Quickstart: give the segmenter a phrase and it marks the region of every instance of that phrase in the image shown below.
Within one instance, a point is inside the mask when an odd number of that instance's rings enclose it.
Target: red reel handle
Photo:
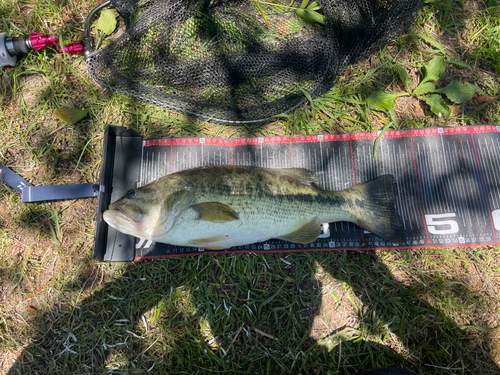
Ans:
[[[58,44],[59,40],[57,36],[48,34],[33,33],[30,35],[30,39],[31,47],[35,50],[39,50],[43,48],[52,46],[54,44]]]
[[[77,41],[66,45],[64,47],[64,52],[62,48],[58,50],[58,53],[64,53],[72,55],[83,55],[84,51],[84,47],[82,42],[81,41]]]

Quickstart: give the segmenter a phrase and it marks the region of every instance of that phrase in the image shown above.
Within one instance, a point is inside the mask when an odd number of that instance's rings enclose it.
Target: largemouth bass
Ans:
[[[213,250],[217,250],[274,239],[279,239],[299,243],[309,243],[315,241],[321,233],[320,223],[343,221],[351,222],[389,241],[398,242],[400,238],[400,219],[395,210],[396,181],[392,175],[386,175],[354,186],[344,191],[327,191],[318,187],[314,173],[305,169],[267,169],[239,166],[218,166],[214,167],[192,169],[165,176],[143,187],[129,190],[124,197],[112,204],[103,214],[104,220],[112,227],[124,233],[154,241],[182,246],[200,247]]]

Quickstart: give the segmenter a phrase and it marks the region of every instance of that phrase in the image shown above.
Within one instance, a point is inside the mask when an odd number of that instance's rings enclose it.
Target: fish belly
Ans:
[[[260,206],[253,204],[250,213],[243,209],[239,209],[239,219],[222,223],[215,223],[198,220],[196,213],[189,210],[180,217],[172,229],[167,234],[154,240],[180,246],[187,246],[211,249],[223,249],[265,241],[270,239],[284,236],[300,228],[315,217],[315,213],[302,210],[288,210],[284,207],[276,207],[272,208],[268,205]]]

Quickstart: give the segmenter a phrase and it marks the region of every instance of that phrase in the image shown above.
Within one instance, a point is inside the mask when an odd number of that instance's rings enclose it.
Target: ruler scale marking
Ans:
[[[481,155],[483,155],[482,149],[485,148],[485,154],[487,154],[487,160],[484,164],[489,171],[500,171],[500,163],[498,162],[499,158],[495,159],[498,165],[496,167],[494,164],[494,158],[492,154],[494,147],[495,147],[493,138],[491,141],[491,149],[487,143],[488,139],[484,139],[484,146],[481,150]],[[491,187],[496,185],[497,186],[499,185],[498,178],[498,173],[485,173],[485,176],[488,182],[488,196],[492,204],[495,209],[499,208],[499,200],[498,202],[499,197],[494,195]],[[485,159],[483,156],[483,160]]]
[[[469,139],[467,142],[470,160],[470,168],[474,171],[475,179],[471,180],[471,185],[474,185],[476,191],[478,196],[482,196],[485,192],[482,187],[482,183],[481,172],[479,164],[474,148],[475,148],[473,140],[471,139],[472,144],[469,146]],[[479,220],[480,217],[483,221],[484,227],[488,227],[492,222],[489,212],[488,204],[487,200],[475,200],[476,202],[477,212],[476,216]],[[484,213],[485,209],[490,219],[488,223],[488,217]],[[480,215],[479,212],[483,212],[483,215]],[[487,199],[486,195],[484,199]]]
[[[398,184],[398,188],[397,199],[396,201],[399,208],[399,211],[403,213],[403,222],[405,230],[407,230],[407,226],[409,225],[411,231],[412,227],[408,207],[404,202],[400,193],[401,175],[399,168],[400,164],[396,162],[395,153],[396,155],[395,148],[396,147],[393,143],[392,148],[392,154],[389,154],[389,163],[393,163],[392,171],[394,171],[396,180]],[[389,151],[391,146],[388,146]]]
[[[490,163],[490,172],[495,171],[500,171],[500,160],[498,157],[496,159],[492,154],[494,151],[495,146],[493,138],[491,139],[492,147],[490,148],[486,146],[488,152]],[[495,182],[490,184],[492,186],[497,185],[495,186],[500,186],[498,173],[488,173],[487,175]],[[490,194],[492,201],[494,198],[496,203],[495,205],[496,209],[500,208],[500,196],[494,194],[490,186]],[[500,150],[500,145],[498,145],[497,150]],[[494,166],[494,160],[496,160],[496,166]],[[485,140],[485,144],[488,142]],[[496,141],[498,142],[498,137]]]
[[[466,206],[463,199],[458,199],[457,197],[457,200],[460,204],[463,215],[464,224],[465,224],[465,220],[468,220],[469,224],[469,226],[472,225],[471,217],[466,214],[467,210],[466,211]],[[464,191],[465,193],[465,183],[463,179],[459,179],[456,183],[457,191],[460,192],[460,186],[463,193]],[[461,168],[456,158],[452,159],[454,160],[453,166],[455,170],[462,170],[459,168]],[[456,147],[456,143],[454,142],[453,144],[453,148],[455,151],[454,155],[457,154]]]
[[[413,204],[411,205],[417,229],[420,228],[422,223],[421,218],[419,214],[419,197],[416,185],[416,178],[415,171],[413,167],[413,153],[411,147],[411,138],[409,138],[410,144],[406,143],[404,147],[405,147],[406,159],[406,163],[405,167],[408,171],[408,177],[405,181],[405,186],[409,189],[406,191],[410,191],[413,198]]]
[[[453,208],[453,212],[458,212],[460,217],[465,217],[465,213],[462,206],[460,205],[458,201],[455,200],[455,194],[451,194],[452,204]],[[451,153],[447,152],[443,152],[444,156],[445,168],[448,171],[452,170],[451,169],[451,162],[448,157],[451,157]],[[452,186],[451,185],[456,183],[456,181],[452,180],[451,176],[447,175],[448,185]],[[441,137],[442,148],[445,149],[443,137]],[[447,148],[450,149],[449,141],[447,141]]]
[[[488,196],[494,207],[498,209],[498,204],[497,197],[492,194],[491,190],[491,186],[494,186],[494,184],[498,184],[496,174],[488,173],[484,173],[487,180],[488,186]],[[485,154],[487,154],[487,157],[481,159],[486,159],[485,165],[488,170],[491,171],[495,170],[495,168],[493,165],[493,160],[490,149],[487,144],[487,139],[484,140],[484,147],[481,148],[481,155],[483,155],[482,149],[485,149]],[[492,138],[492,147],[494,147],[494,142]],[[496,170],[500,170],[498,167]]]
[[[466,191],[471,191],[472,189],[470,179],[464,179],[463,182],[464,190],[463,188],[463,193],[465,197],[464,201],[465,201],[467,207],[472,209],[474,210],[478,209],[475,206],[474,201],[470,202],[467,198]],[[473,219],[471,209],[467,210],[469,214],[468,216],[470,220],[469,221],[472,226],[472,221]],[[462,151],[464,151],[463,147],[463,143],[461,141],[460,145],[462,149]],[[480,237],[482,234],[481,232],[477,233]],[[470,166],[466,165],[467,169],[468,168]],[[478,218],[473,218],[476,219]]]
[[[483,163],[487,172],[483,174],[488,183],[484,185],[487,194],[487,198],[490,203],[490,215],[492,222],[493,226],[494,240],[497,240],[497,230],[498,225],[495,222],[495,212],[499,207],[498,197],[493,194],[492,186],[499,186],[497,179],[499,173],[487,173],[488,170],[493,171],[500,171],[500,166],[494,167],[493,164],[493,158],[491,155],[491,148],[487,144],[487,139],[484,140],[484,147],[482,148],[480,146],[480,155],[483,156],[483,149],[484,148],[488,156],[486,162]],[[494,142],[491,138],[492,148],[494,148]],[[498,165],[498,158],[496,158],[497,163]],[[484,156],[482,159],[484,160]]]
[[[496,237],[496,233],[495,231],[491,208],[489,203],[488,196],[487,192],[482,173],[482,170],[478,155],[476,148],[475,142],[472,133],[471,136],[471,140],[474,150],[474,156],[477,163],[477,172],[476,174],[479,179],[478,183],[479,189],[484,195],[485,200],[481,202],[484,209],[485,208],[488,214],[489,219],[491,226],[492,233],[493,237]],[[487,226],[486,221],[486,217],[483,215],[485,222],[485,226]]]
[[[425,139],[429,141],[429,149],[434,156],[438,162],[436,163],[430,163],[430,167],[427,171],[428,178],[432,183],[434,187],[433,202],[436,205],[434,206],[440,213],[448,212],[447,201],[447,197],[443,192],[444,190],[441,167],[442,165],[440,158],[440,154],[435,143],[431,143],[430,139],[428,137]],[[438,135],[439,138],[443,137],[442,135]]]
[[[466,188],[463,192],[464,198],[465,203],[466,202],[467,206],[473,209],[472,211],[476,211],[477,209],[474,200],[472,200],[472,201],[468,199],[466,191],[472,191],[473,187],[471,182],[469,178],[464,179],[464,184]],[[470,225],[472,225],[472,220],[475,219],[479,219],[476,217],[472,217],[473,214],[470,209],[469,212],[469,216],[468,214]],[[464,150],[463,141],[460,141],[460,145],[462,153],[463,153],[469,150]],[[469,165],[465,164],[465,168],[469,168]]]
[[[405,191],[413,197],[415,197],[414,185],[410,185],[408,178],[403,178],[403,187]],[[414,204],[410,206],[409,211],[413,213],[413,216],[415,220],[414,222],[419,229],[420,220],[418,220],[418,214],[416,210],[416,205]],[[405,157],[405,165],[401,165],[401,168],[405,167],[409,174],[411,173],[411,161],[409,157]],[[401,154],[401,145],[398,146],[399,155],[410,155],[409,152],[407,142],[404,146],[405,152]],[[411,219],[411,215],[409,214],[410,222],[413,226],[413,223]],[[401,174],[403,177],[403,172],[401,169]]]

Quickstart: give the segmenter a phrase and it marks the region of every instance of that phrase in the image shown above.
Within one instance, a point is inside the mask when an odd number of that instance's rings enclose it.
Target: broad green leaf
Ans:
[[[296,12],[300,17],[309,22],[313,22],[321,24],[325,24],[324,17],[324,16],[317,12],[312,10],[306,9],[297,9]]]
[[[394,108],[396,99],[399,95],[390,92],[384,91],[380,91],[373,94],[368,97],[367,102],[370,108],[374,110],[386,112]]]
[[[436,91],[435,85],[431,82],[423,82],[417,86],[413,92],[414,95],[419,96],[432,92]]]
[[[440,56],[433,58],[426,66],[424,66],[425,75],[424,79],[422,83],[429,81],[437,81],[445,70],[445,61],[444,57]]]
[[[432,95],[430,96],[425,98],[425,102],[430,106],[432,112],[436,114],[436,115],[440,115],[440,114],[446,117],[450,114],[450,110],[440,95]]]
[[[54,113],[60,120],[67,123],[71,125],[75,124],[87,116],[89,112],[88,110],[83,110],[64,108],[59,108],[61,109],[57,109]]]
[[[456,81],[454,81],[445,87],[435,91],[437,92],[446,94],[449,99],[457,104],[461,104],[474,97],[476,91],[474,86],[467,84],[462,84]]]
[[[409,90],[409,86],[411,83],[411,79],[404,66],[399,64],[397,65],[396,66],[396,71],[399,77],[407,90]]]
[[[96,24],[96,27],[101,30],[106,34],[109,35],[115,30],[117,23],[115,15],[115,10],[113,9],[108,9],[103,11],[102,11],[98,20]]]

